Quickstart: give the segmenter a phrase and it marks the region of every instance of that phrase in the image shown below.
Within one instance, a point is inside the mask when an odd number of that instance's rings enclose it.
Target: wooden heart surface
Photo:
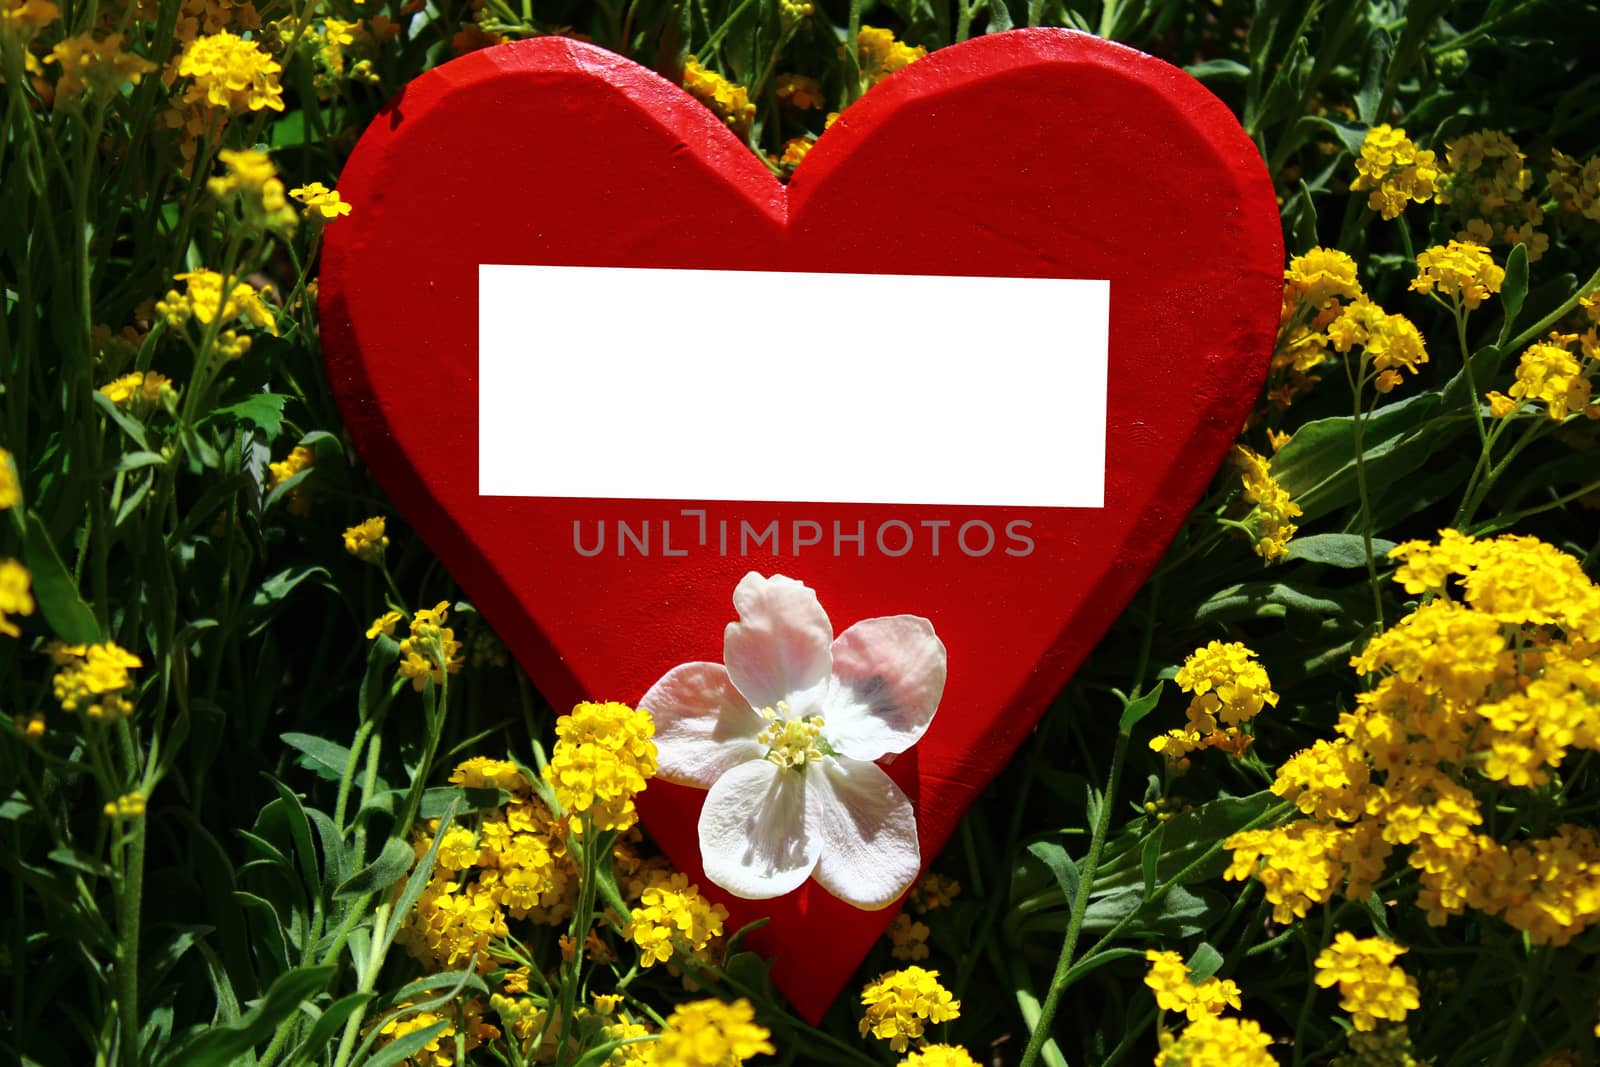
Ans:
[[[837,632],[861,619],[906,613],[928,618],[948,651],[948,684],[928,734],[885,768],[914,803],[924,864],[936,858],[974,797],[1001,770],[1044,709],[1145,579],[1225,456],[1262,384],[1277,322],[1283,254],[1274,192],[1256,149],[1224,105],[1183,72],[1139,52],[1066,30],[999,33],[936,52],[876,86],[835,121],[784,186],[714,114],[657,74],[594,46],[551,37],[473,52],[409,84],[363,135],[339,183],[355,212],[327,229],[319,307],[330,376],[353,440],[393,500],[558,709],[583,699],[637,701],[669,668],[695,659],[721,663],[734,586],[746,572],[790,575],[815,589]],[[479,267],[486,264],[1109,281],[1103,507],[1039,507],[526,497],[480,494]],[[654,782],[641,799],[645,826],[674,864],[730,909],[729,929],[766,917],[747,945],[776,959],[773,979],[804,1015],[820,1018],[895,912],[855,910],[811,883],[774,901],[739,901],[704,883],[695,832],[703,791]],[[729,405],[726,391],[685,389],[660,405],[659,419],[616,421],[594,397],[582,398],[592,430],[553,450],[515,450],[519,463],[555,471],[597,447],[634,449],[641,458],[693,421],[723,423],[730,454],[759,448],[768,434],[808,434],[820,466],[867,462],[852,451],[853,426],[764,390]],[[826,306],[773,306],[766,336],[718,336],[723,294],[710,287],[674,318],[650,324],[664,336],[692,332],[798,383],[825,353],[853,344]],[[911,352],[944,324],[1009,314],[1006,306],[877,306]],[[1082,456],[1032,445],[1008,458],[1041,482],[1064,476]],[[579,360],[583,353],[538,346],[563,309],[529,302],[522,325],[538,359]],[[578,400],[554,393],[520,397],[529,427]],[[957,371],[977,384],[998,371],[980,349]],[[920,435],[907,435],[902,456],[869,461],[917,463]],[[929,441],[963,429],[938,421],[922,428]],[[1018,396],[1039,387],[1019,377]]]

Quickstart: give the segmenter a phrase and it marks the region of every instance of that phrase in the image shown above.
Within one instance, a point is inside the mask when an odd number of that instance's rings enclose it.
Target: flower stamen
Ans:
[[[760,708],[760,713],[769,723],[757,737],[758,742],[768,746],[768,751],[764,758],[783,769],[802,769],[808,764],[820,759],[826,754],[820,739],[824,724],[823,716],[814,714],[797,718],[788,718],[789,707],[786,701],[780,701],[776,707]]]

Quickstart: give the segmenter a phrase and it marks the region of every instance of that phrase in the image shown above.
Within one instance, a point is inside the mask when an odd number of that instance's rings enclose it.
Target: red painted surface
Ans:
[[[329,227],[321,277],[321,319],[330,375],[353,439],[393,499],[558,708],[584,698],[636,701],[663,672],[685,660],[720,660],[734,585],[747,570],[791,575],[815,587],[838,630],[862,618],[911,612],[931,619],[949,651],[949,686],[929,734],[888,769],[916,804],[925,862],[938,856],[975,794],[1003,767],[1051,699],[1143,581],[1225,455],[1261,384],[1277,320],[1283,254],[1273,189],[1253,145],[1221,102],[1178,69],[1132,50],[1069,31],[1029,30],[989,36],[937,52],[877,86],[835,122],[784,189],[711,113],[658,75],[593,46],[549,37],[484,50],[442,66],[409,85],[362,137],[339,184],[355,213]],[[995,509],[482,498],[477,494],[477,267],[480,262],[1111,279],[1107,496],[1104,509]],[[734,927],[770,915],[749,946],[778,958],[773,977],[804,1015],[819,1018],[894,913],[854,911],[811,884],[776,902],[726,900]],[[627,436],[645,450],[678,419],[726,419],[731,449],[784,429],[817,434],[819,462],[847,462],[850,426],[795,422],[777,397],[752,396],[746,411],[663,410],[659,425],[617,425],[595,410],[594,434]],[[754,360],[779,361],[804,374],[808,348],[852,343],[830,331],[828,308],[774,308],[769,336],[737,339]],[[677,866],[697,877],[697,791],[657,783],[645,794],[645,825]],[[824,543],[799,552],[718,555],[717,519],[763,527],[772,519],[823,522]],[[945,316],[1004,314],[987,307],[885,307],[911,346]],[[898,559],[875,552],[873,531],[892,518],[912,525],[918,548]],[[717,292],[660,330],[693,330],[717,340]],[[990,555],[969,558],[955,539],[963,522],[987,520],[998,538]],[[617,554],[615,520],[651,525],[652,555]],[[866,555],[832,555],[832,521],[850,535],[866,522]],[[586,559],[573,550],[573,519],[582,521],[587,546],[605,519],[606,551]],[[1030,521],[1031,555],[1007,557],[1006,522]],[[1017,455],[1045,479],[1072,455]],[[708,546],[680,508],[701,506],[710,514]],[[675,557],[660,554],[661,520],[671,520]],[[529,420],[561,396],[528,396]],[[529,335],[558,309],[528,309]],[[945,521],[935,559],[927,524]],[[562,455],[528,455],[527,463],[561,463]],[[983,352],[973,352],[971,374],[984,374]]]

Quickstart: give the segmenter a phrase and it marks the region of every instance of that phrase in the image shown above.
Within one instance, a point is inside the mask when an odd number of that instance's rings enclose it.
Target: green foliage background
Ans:
[[[1283,812],[1266,789],[1274,764],[1328,731],[1360,686],[1347,661],[1378,623],[1403,614],[1404,593],[1384,578],[1384,544],[1459,526],[1537,534],[1596,569],[1600,516],[1580,499],[1598,477],[1593,437],[1534,434],[1468,508],[1463,497],[1478,459],[1473,410],[1485,388],[1506,388],[1519,349],[1551,327],[1595,281],[1597,227],[1552,217],[1550,250],[1535,263],[1494,250],[1511,268],[1505,295],[1476,312],[1461,350],[1449,314],[1407,291],[1415,250],[1453,235],[1444,214],[1426,206],[1384,223],[1348,188],[1366,127],[1388,121],[1428,147],[1480,128],[1509,131],[1538,171],[1554,148],[1588,160],[1600,141],[1600,12],[1580,2],[1238,2],[925,0],[821,5],[797,23],[769,0],[488,0],[477,8],[432,0],[370,56],[374,82],[329,76],[310,47],[285,56],[286,111],[242,114],[201,150],[193,175],[161,117],[172,89],[158,73],[114,95],[47,102],[16,38],[0,35],[5,107],[0,137],[0,443],[14,454],[25,501],[0,520],[0,554],[27,562],[40,608],[17,639],[0,638],[0,689],[18,725],[0,735],[0,1050],[27,1063],[349,1062],[338,1036],[353,1012],[386,1013],[419,972],[398,953],[374,967],[384,888],[405,870],[382,843],[404,836],[408,804],[437,815],[453,799],[440,771],[465,754],[509,754],[532,767],[553,714],[516,667],[474,666],[452,680],[448,706],[389,683],[393,648],[360,636],[389,597],[414,607],[457,598],[448,574],[393,514],[344,438],[322,374],[311,302],[317,226],[271,239],[226,216],[204,190],[216,148],[266,145],[288,185],[334,180],[357,135],[392,93],[478,34],[579,33],[676,78],[688,53],[752,92],[751,147],[771,155],[864,91],[849,40],[866,23],[928,48],[1019,25],[1066,25],[1128,43],[1184,67],[1235,108],[1278,181],[1290,253],[1325,245],[1351,253],[1373,298],[1415,318],[1435,358],[1362,420],[1339,374],[1245,434],[1259,451],[1268,425],[1294,433],[1272,468],[1305,513],[1288,559],[1268,567],[1225,527],[1238,477],[1226,470],[1147,585],[935,865],[965,887],[956,905],[931,916],[933,960],[964,1007],[946,1037],[1007,1065],[1036,1057],[1054,1065],[1147,1062],[1155,1049],[1156,1006],[1141,982],[1146,946],[1174,947],[1237,981],[1284,1063],[1323,1063],[1344,1045],[1335,995],[1311,987],[1308,958],[1355,904],[1285,929],[1266,922],[1258,891],[1219,882],[1227,833]],[[1434,931],[1404,907],[1376,903],[1368,920],[1411,946],[1407,969],[1428,975],[1412,1034],[1419,1054],[1443,1064],[1532,1064],[1562,1049],[1594,1063],[1598,941],[1590,937],[1533,970],[1522,940],[1489,920]],[[1172,779],[1143,741],[1178,721],[1179,701],[1156,687],[1194,647],[1214,638],[1243,640],[1259,652],[1284,700],[1260,720],[1249,759],[1197,758],[1189,775]],[[197,356],[213,340],[155,327],[147,306],[185,269],[228,266],[279,294],[276,337],[257,329],[248,355],[212,374]],[[135,718],[103,728],[65,717],[53,703],[48,642],[112,639],[141,656]],[[858,1037],[849,993],[814,1032],[767,991],[760,962],[743,957],[706,988],[754,996],[785,1062],[894,1062]],[[162,0],[140,11],[70,2],[40,42],[107,25],[159,65],[169,60],[180,4]],[[176,410],[135,420],[95,390],[128,369],[159,369],[185,390]],[[344,553],[340,532],[373,513],[389,516],[391,580]],[[263,6],[262,18],[405,18],[401,4],[326,0],[325,7]],[[817,76],[831,106],[798,116],[776,102],[777,72]],[[1580,822],[1600,806],[1600,785],[1584,762],[1559,799]],[[273,488],[267,466],[297,444],[315,452],[314,469]],[[133,825],[105,819],[102,804],[143,785],[149,813]],[[638,989],[664,1011],[684,990],[654,975]],[[515,188],[483,188],[483,211],[517,211]],[[96,325],[141,327],[127,347],[97,340]],[[484,626],[462,605],[454,615],[470,648]],[[861,967],[861,981],[895,965],[884,945]],[[1057,968],[1068,928],[1079,939],[1072,968]],[[1098,863],[1086,861],[1095,826],[1108,830]],[[50,724],[40,740],[23,728],[36,712]],[[1381,552],[1370,575],[1364,533]]]

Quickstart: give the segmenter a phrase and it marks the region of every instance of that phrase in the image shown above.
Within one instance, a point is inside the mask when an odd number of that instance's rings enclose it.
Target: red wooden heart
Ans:
[[[654,73],[593,46],[549,37],[497,47],[446,64],[409,85],[363,135],[340,181],[355,214],[330,226],[321,270],[321,322],[331,378],[353,438],[385,488],[557,707],[582,699],[636,700],[669,668],[690,660],[720,661],[733,588],[746,571],[789,574],[815,588],[839,631],[861,618],[906,613],[928,617],[949,650],[949,679],[940,712],[921,743],[887,769],[915,803],[925,863],[938,855],[974,796],[1003,766],[1048,703],[1143,581],[1223,458],[1260,387],[1277,320],[1283,254],[1273,190],[1254,146],[1221,102],[1179,70],[1132,50],[1069,31],[1029,30],[988,36],[934,53],[874,88],[823,136],[785,189],[712,113]],[[524,264],[1111,280],[1104,508],[992,508],[520,498],[478,494],[478,266]],[[811,883],[787,897],[759,903],[724,898],[735,925],[770,915],[750,946],[778,957],[773,978],[805,1016],[820,1017],[893,914],[852,910]],[[703,793],[658,782],[645,794],[644,823],[678,867],[699,877],[695,820]],[[808,348],[850,343],[830,332],[827,308],[775,310],[767,345],[743,338],[752,359],[782,361],[803,374]],[[595,409],[592,433],[646,450],[679,419],[727,417],[735,449],[745,414],[666,409],[660,425],[615,424]],[[779,523],[781,542],[719,552],[718,522]],[[878,307],[905,324],[906,345],[951,317],[995,309]],[[851,429],[816,416],[819,462],[847,462]],[[715,332],[719,294],[706,291],[703,303],[659,329]],[[875,533],[897,520],[913,533],[913,550],[897,557],[875,545]],[[1016,455],[1046,480],[1075,461],[1072,455]],[[617,520],[653,532],[653,554],[615,536]],[[588,549],[602,520],[614,538],[593,558],[575,550],[575,519]],[[528,420],[562,396],[527,396]],[[848,539],[864,522],[865,541],[831,544],[835,521]],[[563,464],[563,454],[528,454],[527,464]],[[525,329],[537,337],[543,316],[530,311]],[[771,398],[751,397],[752,419]],[[981,351],[967,373],[986,373]],[[890,551],[906,537],[890,525]]]

